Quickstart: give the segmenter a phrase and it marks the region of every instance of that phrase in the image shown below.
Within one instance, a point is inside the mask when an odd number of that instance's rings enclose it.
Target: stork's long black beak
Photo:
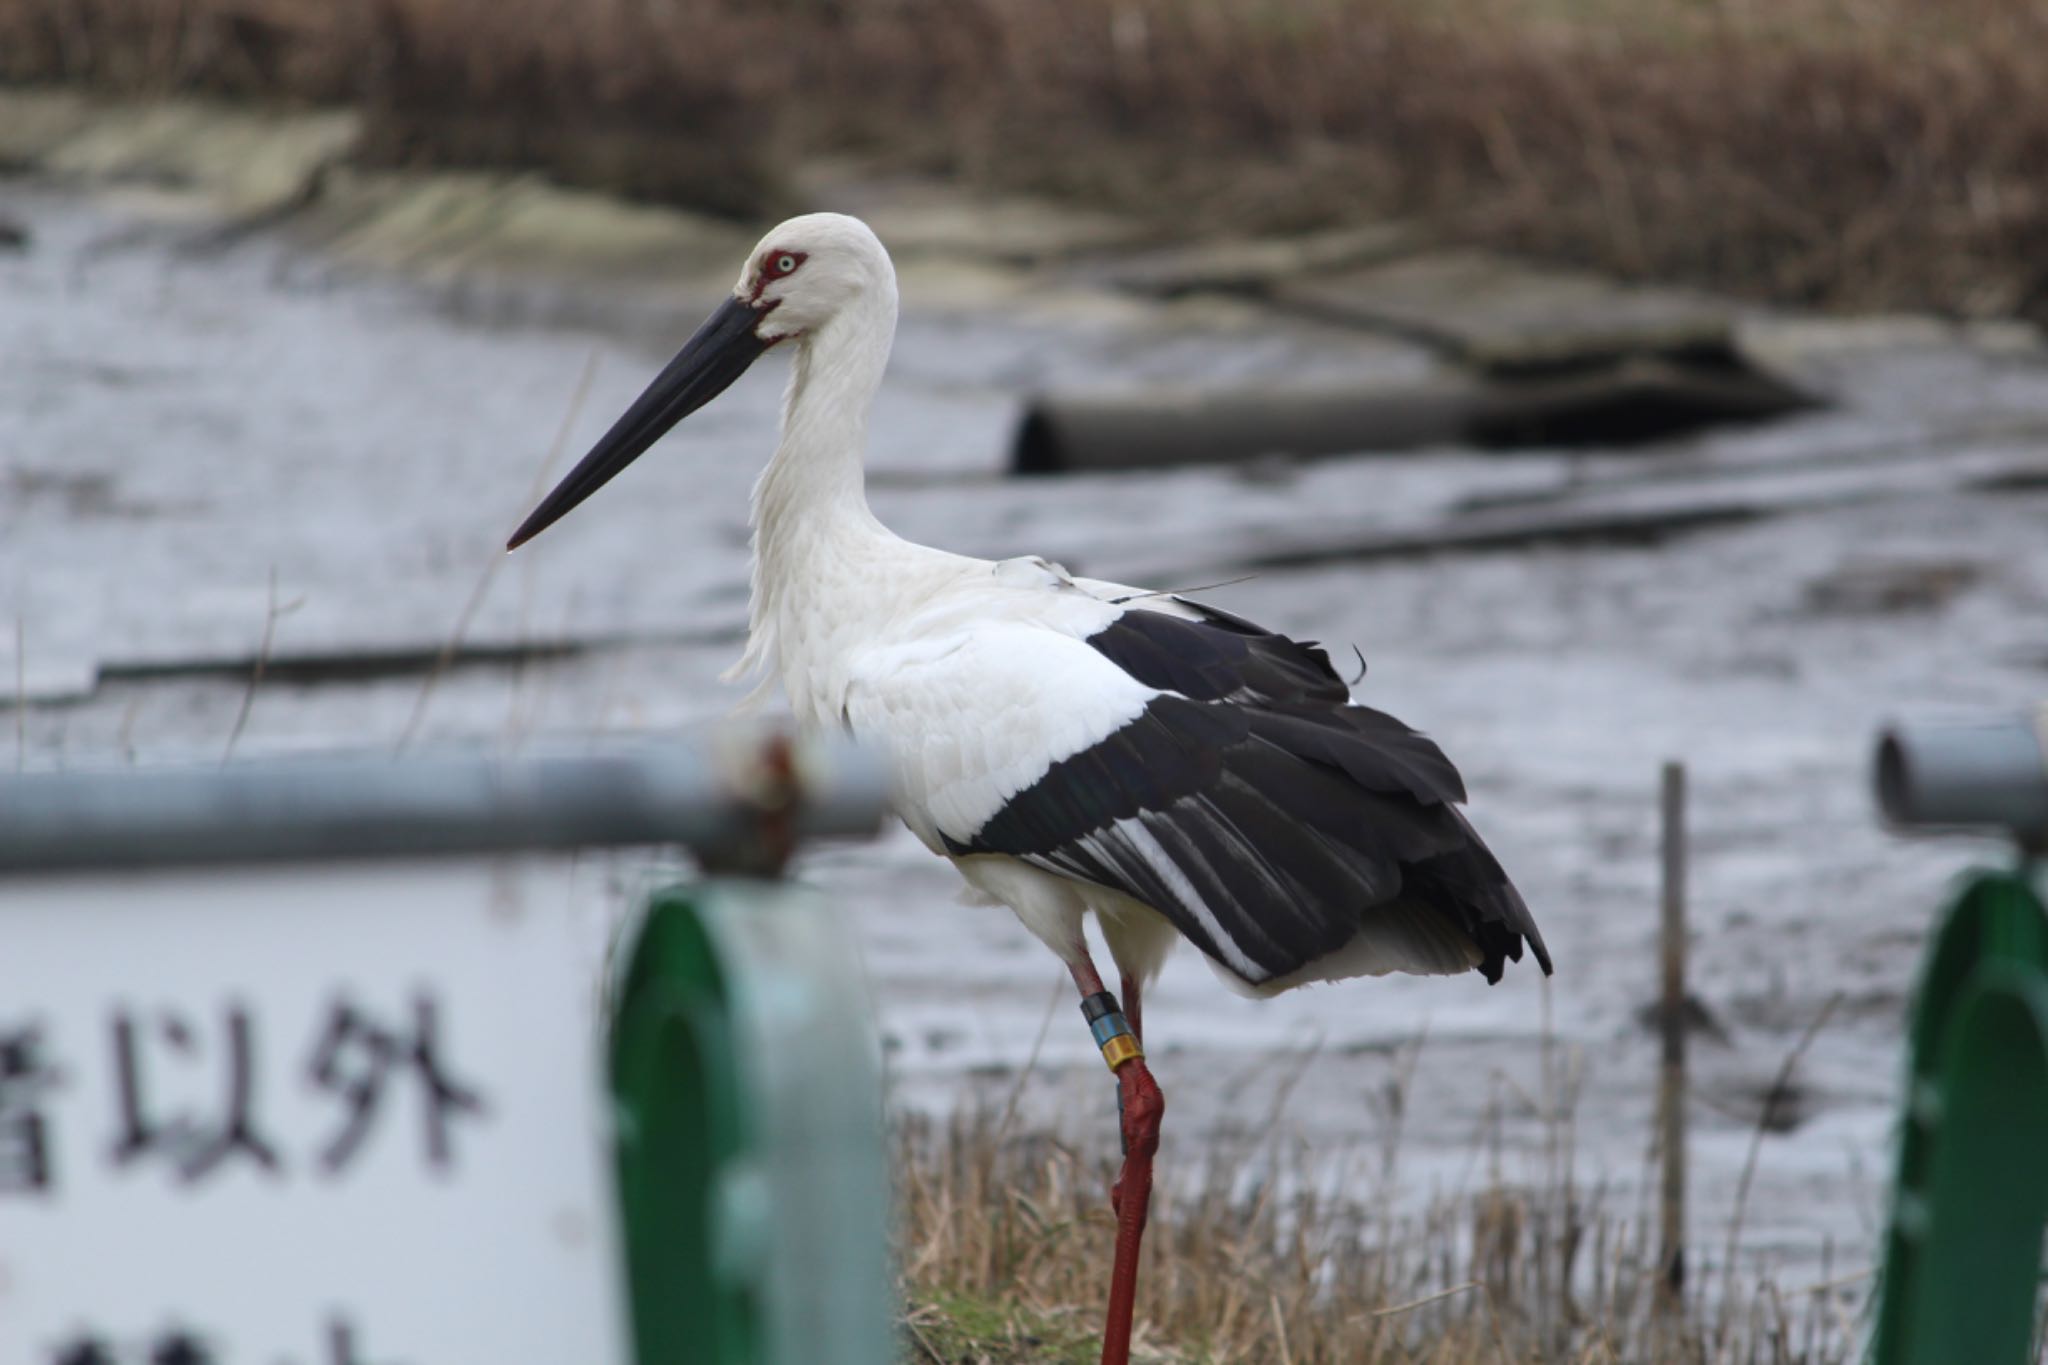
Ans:
[[[520,547],[574,508],[631,463],[677,423],[718,396],[748,368],[770,344],[755,333],[763,312],[736,296],[730,298],[704,322],[673,359],[581,461],[520,525],[507,544],[508,551]]]

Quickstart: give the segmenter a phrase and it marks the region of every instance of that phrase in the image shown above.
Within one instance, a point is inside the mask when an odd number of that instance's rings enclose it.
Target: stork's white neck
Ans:
[[[858,293],[828,321],[796,340],[778,448],[755,487],[752,502],[753,553],[749,643],[738,671],[745,672],[774,661],[788,681],[792,661],[780,634],[792,606],[792,593],[818,597],[846,583],[845,564],[873,558],[873,551],[897,539],[871,514],[864,493],[864,461],[868,412],[886,366],[896,324],[897,302],[892,279]]]
[[[866,514],[863,467],[868,413],[888,360],[896,321],[896,302],[892,291],[884,297],[861,295],[823,326],[795,341],[791,381],[785,396],[780,444],[755,489],[753,513],[757,534],[787,519],[848,512]]]

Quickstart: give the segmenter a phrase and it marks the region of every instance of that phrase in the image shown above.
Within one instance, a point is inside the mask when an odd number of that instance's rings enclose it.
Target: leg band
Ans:
[[[1113,996],[1106,991],[1086,996],[1081,1003],[1081,1009],[1109,1069],[1114,1072],[1128,1062],[1144,1055],[1141,1045],[1131,1032]]]

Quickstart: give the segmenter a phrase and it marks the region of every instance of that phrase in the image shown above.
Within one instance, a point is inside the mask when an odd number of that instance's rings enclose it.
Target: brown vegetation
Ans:
[[[1189,1197],[1160,1197],[1148,1241],[1138,1312],[1140,1356],[1163,1362],[1287,1362],[1291,1365],[1608,1365],[1677,1365],[1708,1360],[1810,1365],[1851,1359],[1854,1313],[1840,1289],[1788,1294],[1770,1287],[1729,1290],[1718,1282],[1671,1321],[1656,1316],[1651,1288],[1654,1251],[1629,1221],[1606,1215],[1566,1179],[1529,1188],[1499,1184],[1405,1220],[1380,1207],[1324,1199],[1269,1165],[1264,1182],[1244,1184],[1237,1153],[1213,1153],[1209,1179]],[[1004,1140],[988,1122],[913,1133],[901,1163],[906,1359],[928,1365],[984,1360],[995,1365],[1093,1360],[1113,1224],[1104,1194],[1111,1171],[1043,1133]]]
[[[1305,1155],[1272,1140],[1201,1153],[1205,1173],[1192,1185],[1170,1177],[1156,1192],[1137,1309],[1136,1358],[1174,1365],[1693,1365],[1711,1360],[1758,1365],[1833,1365],[1853,1358],[1869,1276],[1810,1286],[1775,1286],[1698,1269],[1676,1312],[1660,1312],[1655,1295],[1655,1234],[1639,1219],[1609,1209],[1577,1180],[1571,1153],[1569,1101],[1544,1100],[1555,1137],[1528,1180],[1510,1181],[1497,1166],[1472,1193],[1443,1196],[1420,1214],[1402,1212],[1392,1197],[1400,1179],[1399,1125],[1334,1194],[1316,1190]],[[944,1126],[911,1123],[898,1149],[898,1197],[905,1308],[903,1359],[916,1365],[1092,1365],[1114,1229],[1105,1194],[1114,1169],[1108,1152],[1085,1156],[1053,1134],[1021,1131],[985,1115]]]
[[[0,0],[0,79],[80,81],[127,91],[179,89],[364,104],[373,116],[369,154],[381,160],[536,165],[566,179],[753,216],[777,209],[777,153],[856,149],[989,182],[1087,197],[1198,230],[1299,227],[1374,216],[1417,217],[1458,238],[1790,301],[1988,313],[2048,314],[2048,10],[2017,0],[1930,6],[1919,0],[1666,0],[1639,6],[1566,0],[936,0],[424,0]]]

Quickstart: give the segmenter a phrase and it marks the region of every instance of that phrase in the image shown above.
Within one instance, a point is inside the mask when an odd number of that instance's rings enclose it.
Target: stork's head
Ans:
[[[744,303],[757,315],[756,332],[767,344],[802,336],[828,324],[854,301],[894,288],[894,269],[879,239],[861,220],[841,214],[817,213],[790,219],[769,232],[753,250],[734,290],[734,299]]]
[[[632,462],[677,423],[718,396],[768,348],[783,341],[802,342],[844,318],[863,315],[894,322],[894,269],[878,237],[860,220],[840,214],[820,213],[792,218],[769,232],[751,252],[730,297],[710,316],[641,395],[515,532],[506,548],[518,548],[568,512]],[[861,303],[884,300],[885,309],[861,308]]]

